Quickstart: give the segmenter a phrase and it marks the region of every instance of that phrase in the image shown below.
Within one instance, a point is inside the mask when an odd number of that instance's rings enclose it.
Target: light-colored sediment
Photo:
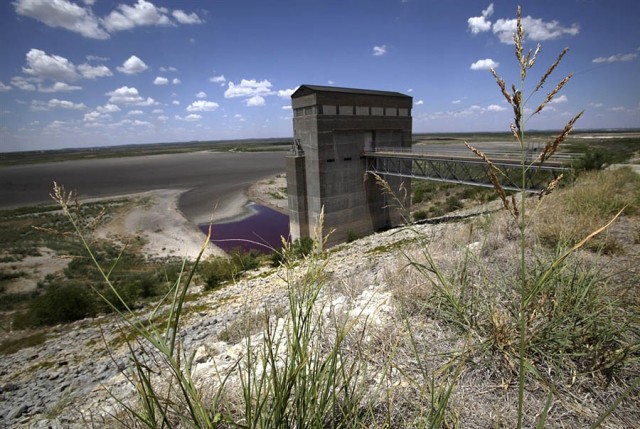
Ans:
[[[141,237],[144,241],[143,253],[149,258],[169,256],[194,259],[206,243],[206,237],[196,226],[183,216],[178,207],[178,199],[183,190],[155,190],[148,192],[127,196],[132,201],[119,210],[110,221],[96,232],[99,238],[113,239],[124,242],[134,237]],[[210,244],[206,246],[203,257],[215,254],[222,254],[222,250]]]

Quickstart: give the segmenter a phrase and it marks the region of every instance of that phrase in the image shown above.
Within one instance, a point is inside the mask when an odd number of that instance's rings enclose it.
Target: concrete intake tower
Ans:
[[[404,223],[404,218],[398,201],[382,188],[373,176],[366,173],[368,160],[366,153],[383,149],[410,150],[412,143],[412,97],[396,92],[308,85],[301,85],[292,95],[294,142],[291,152],[286,158],[286,167],[291,240],[312,236],[324,207],[324,235],[334,229],[327,242],[331,245]],[[410,180],[397,177],[384,177],[391,189],[408,213],[410,201]]]

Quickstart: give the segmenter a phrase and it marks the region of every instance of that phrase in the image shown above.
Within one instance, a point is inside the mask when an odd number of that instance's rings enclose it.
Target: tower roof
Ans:
[[[347,94],[372,95],[394,97],[404,97],[410,99],[413,97],[397,92],[374,90],[328,86],[324,86],[303,84],[291,95],[291,98],[301,97],[312,93],[316,93],[320,92],[325,93],[340,93]]]

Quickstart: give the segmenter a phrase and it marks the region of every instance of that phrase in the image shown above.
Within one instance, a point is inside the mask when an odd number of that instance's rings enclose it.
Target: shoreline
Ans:
[[[143,252],[149,258],[176,257],[194,259],[206,244],[203,257],[222,256],[226,254],[221,248],[210,242],[206,243],[206,236],[198,227],[203,224],[235,222],[255,214],[248,205],[253,202],[288,215],[287,201],[281,189],[286,189],[286,177],[281,173],[275,176],[269,176],[224,199],[223,204],[216,206],[209,215],[199,215],[187,217],[179,205],[180,197],[189,189],[163,189],[99,199],[125,198],[131,201],[115,213],[113,218],[97,234],[99,238],[111,239],[124,242],[132,236],[141,236],[144,240]],[[95,198],[85,202],[99,200]]]

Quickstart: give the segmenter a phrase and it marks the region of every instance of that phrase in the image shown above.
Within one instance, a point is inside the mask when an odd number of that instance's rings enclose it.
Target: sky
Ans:
[[[508,131],[513,114],[489,70],[491,66],[507,83],[520,85],[512,35],[515,28],[516,2],[503,0],[208,0],[7,0],[0,2],[0,152],[148,143],[292,136],[291,94],[301,83],[394,91],[413,96],[413,133],[430,132]],[[575,129],[640,128],[640,0],[522,0],[525,49],[542,48],[525,84],[525,98],[565,46],[570,50],[539,93],[528,98],[527,108],[530,113],[565,75],[574,73],[572,79],[542,112],[527,118],[526,129],[559,129],[579,111],[585,110]]]

